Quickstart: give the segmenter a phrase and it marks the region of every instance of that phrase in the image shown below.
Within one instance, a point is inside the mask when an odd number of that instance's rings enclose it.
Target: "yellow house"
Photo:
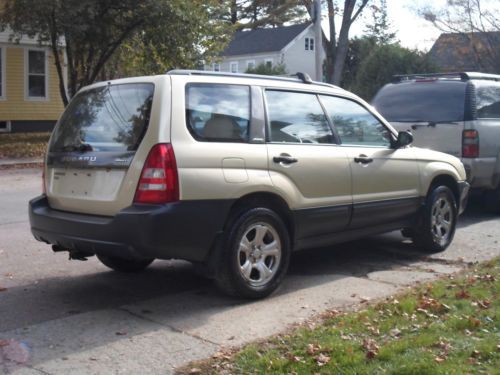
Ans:
[[[10,41],[11,32],[7,30],[0,32],[0,132],[26,132],[51,130],[61,114],[64,108],[59,91],[59,81],[52,52],[48,46],[40,46],[36,39],[23,36],[19,43]]]

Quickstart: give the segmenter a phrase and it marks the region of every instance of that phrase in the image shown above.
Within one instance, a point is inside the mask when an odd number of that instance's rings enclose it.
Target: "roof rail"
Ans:
[[[307,73],[303,73],[299,72],[295,74],[288,76],[271,76],[254,74],[240,73],[219,72],[196,70],[192,70],[176,69],[165,72],[169,75],[190,75],[211,76],[230,77],[241,78],[258,79],[278,81],[296,82],[300,82],[308,84],[312,84],[322,86],[333,88],[337,88],[339,87],[330,84],[321,82],[313,81]],[[298,78],[291,78],[296,77]]]
[[[394,83],[416,79],[435,78],[451,78],[449,79],[457,78],[463,81],[466,81],[474,79],[477,80],[487,80],[500,81],[500,75],[476,72],[450,72],[446,73],[429,73],[417,74],[395,75],[393,77],[393,81]]]

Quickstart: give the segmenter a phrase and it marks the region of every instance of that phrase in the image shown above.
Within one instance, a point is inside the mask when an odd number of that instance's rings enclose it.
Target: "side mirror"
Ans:
[[[398,149],[406,146],[411,144],[413,141],[413,136],[411,132],[407,131],[402,131],[398,133],[398,136],[396,141],[394,144],[394,148]]]

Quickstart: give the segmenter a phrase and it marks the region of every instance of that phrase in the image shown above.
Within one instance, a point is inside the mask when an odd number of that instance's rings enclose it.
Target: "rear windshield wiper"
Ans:
[[[80,143],[82,144],[74,145],[67,145],[60,148],[59,151],[66,152],[73,152],[77,151],[78,152],[82,152],[93,151],[93,149],[91,145],[87,143]]]

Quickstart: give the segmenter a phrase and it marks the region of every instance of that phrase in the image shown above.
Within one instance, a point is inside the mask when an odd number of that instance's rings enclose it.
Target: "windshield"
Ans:
[[[108,85],[84,91],[75,96],[60,119],[54,131],[49,149],[51,152],[120,151],[132,151],[136,150],[148,125],[154,88],[154,84],[138,83],[130,84]]]
[[[447,122],[464,121],[466,93],[466,84],[459,81],[433,81],[429,82],[416,82],[392,84],[386,85],[378,92],[373,101],[375,107],[388,121],[397,122]]]

